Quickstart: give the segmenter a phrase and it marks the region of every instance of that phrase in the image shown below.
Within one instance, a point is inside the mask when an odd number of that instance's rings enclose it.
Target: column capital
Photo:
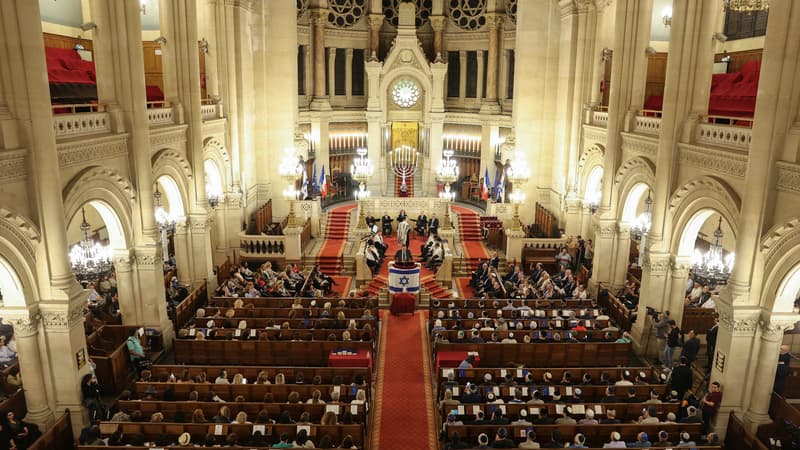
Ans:
[[[69,303],[61,303],[63,302],[53,303],[41,304],[41,318],[46,330],[50,330],[67,331],[72,325],[83,321],[85,300],[82,298],[74,301],[71,299]]]
[[[385,15],[381,14],[370,14],[368,17],[368,21],[370,29],[375,31],[379,31],[383,24],[385,19]]]
[[[19,337],[28,337],[36,335],[38,332],[38,326],[41,319],[41,315],[39,311],[35,306],[31,308],[4,308],[2,312],[4,319],[13,326],[15,335]]]
[[[132,269],[132,259],[130,250],[116,250],[113,255],[112,260],[115,270],[119,272],[130,272]]]
[[[485,15],[486,19],[486,25],[489,31],[496,31],[503,26],[505,19],[505,14],[495,13],[489,13]]]
[[[796,314],[774,314],[767,319],[763,319],[759,321],[759,326],[761,333],[761,339],[770,342],[781,342],[786,331],[794,328],[796,323],[800,320],[800,317]]]
[[[660,276],[666,276],[667,273],[671,266],[670,254],[666,253],[656,253],[650,252],[645,250],[642,267],[643,269],[648,271],[650,274]]]
[[[730,298],[724,295],[725,289],[720,292],[720,299],[716,303],[716,307],[719,317],[719,324],[726,330],[734,336],[754,336],[759,324],[762,320],[761,315],[762,310],[758,307],[735,307],[730,302]]]
[[[688,257],[681,257],[673,256],[671,259],[670,268],[672,272],[672,278],[680,278],[684,279],[688,277],[689,272],[691,268],[691,259]]]
[[[601,219],[596,223],[595,227],[595,231],[598,239],[612,239],[616,235],[617,229],[617,225],[616,221],[612,220],[605,220]]]
[[[237,7],[248,11],[252,11],[252,0],[224,0],[225,6]]]
[[[193,214],[188,217],[187,222],[187,227],[192,234],[199,234],[206,233],[209,228],[209,219],[208,215],[204,214]]]
[[[430,16],[429,19],[432,29],[436,32],[440,32],[444,30],[446,19],[444,16]],[[488,16],[487,19],[488,21]]]
[[[160,246],[153,246],[151,247],[137,247],[135,250],[135,255],[133,255],[131,261],[138,268],[152,269],[155,266],[160,266],[162,262],[160,252]]]
[[[611,4],[613,0],[594,0],[594,6],[598,12],[598,13],[602,13],[605,9],[605,8]]]
[[[310,10],[310,16],[312,24],[317,27],[322,27],[324,28],[327,24],[329,11],[324,8],[315,8]]]
[[[559,5],[561,17],[563,19],[568,16],[586,12],[593,1],[589,0],[560,0]]]

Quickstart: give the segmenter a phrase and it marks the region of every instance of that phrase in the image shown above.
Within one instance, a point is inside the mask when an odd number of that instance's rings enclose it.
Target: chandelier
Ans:
[[[648,191],[648,196],[645,202],[645,211],[639,215],[630,230],[631,240],[640,241],[648,233],[651,228],[652,222],[652,214],[651,210],[653,202],[650,191]]]
[[[104,246],[90,237],[91,226],[87,221],[85,215],[85,208],[82,208],[82,221],[80,228],[82,237],[81,241],[70,249],[69,256],[73,273],[82,279],[98,276],[110,270],[112,266],[110,251],[107,246]]]
[[[459,169],[457,161],[451,158],[455,152],[451,149],[446,149],[442,151],[444,158],[440,162],[437,172],[437,177],[443,184],[448,185],[456,181],[459,173]]]
[[[373,174],[374,170],[369,159],[367,157],[368,152],[366,148],[358,148],[356,152],[358,156],[354,158],[351,167],[351,174],[353,178],[363,185]]]
[[[721,227],[722,217],[720,217],[717,228],[714,233],[714,242],[710,246],[708,251],[704,254],[697,248],[692,259],[692,265],[691,272],[694,280],[706,285],[719,285],[726,284],[735,259],[733,252],[723,258],[723,249],[721,243],[723,237],[723,233]]]
[[[743,12],[750,13],[760,11],[765,11],[769,9],[769,0],[723,0],[724,6],[728,11]]]

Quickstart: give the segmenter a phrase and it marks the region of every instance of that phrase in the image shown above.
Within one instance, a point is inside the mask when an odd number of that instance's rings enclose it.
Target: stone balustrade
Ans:
[[[108,112],[95,112],[90,112],[63,114],[57,114],[53,116],[53,128],[57,139],[111,132],[111,119]]]
[[[254,235],[240,234],[240,256],[244,258],[267,258],[272,257],[281,258],[285,257],[286,249],[286,236],[282,235]]]
[[[695,138],[697,143],[708,144],[717,146],[734,148],[745,150],[749,149],[751,138],[752,130],[746,127],[718,124],[706,123],[701,123],[697,126]]]
[[[172,107],[164,105],[166,106],[148,108],[147,113],[148,119],[150,126],[165,125],[174,123],[174,112]]]
[[[603,127],[607,127],[608,123],[608,111],[598,111],[596,110],[592,112],[592,117],[591,124],[597,126]]]
[[[207,104],[201,104],[201,116],[203,120],[209,120],[223,117],[222,112],[222,105],[217,103],[211,103]]]
[[[659,135],[660,133],[661,117],[645,116],[636,116],[634,126],[634,132],[639,133],[651,135]]]

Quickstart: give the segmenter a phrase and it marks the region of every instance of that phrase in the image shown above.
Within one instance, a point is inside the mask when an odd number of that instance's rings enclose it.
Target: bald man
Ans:
[[[791,372],[790,366],[791,360],[790,347],[787,345],[782,345],[780,349],[773,390],[778,394],[782,395],[785,389],[786,380]]]

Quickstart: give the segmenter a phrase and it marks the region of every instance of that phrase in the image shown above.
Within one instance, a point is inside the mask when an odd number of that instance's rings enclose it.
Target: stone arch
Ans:
[[[26,307],[38,303],[39,294],[36,281],[37,273],[35,262],[44,258],[44,250],[41,245],[41,236],[36,226],[27,218],[16,214],[8,209],[0,208],[0,273],[0,288],[3,292],[3,307]]]
[[[690,256],[694,246],[694,241],[700,228],[708,217],[715,212],[721,215],[731,228],[734,236],[738,234],[738,220],[741,201],[733,189],[725,182],[715,177],[708,176],[690,181],[677,190],[669,200],[668,211],[672,220],[666,222],[673,228],[664,232],[664,236],[672,236],[671,243],[671,251],[673,255],[682,256]]]
[[[95,166],[86,169],[78,174],[68,183],[63,192],[65,217],[65,223],[69,224],[73,218],[78,216],[82,207],[89,203],[97,209],[109,228],[117,227],[122,236],[112,237],[112,246],[116,249],[123,249],[133,242],[132,217],[132,203],[136,195],[129,181],[123,176],[113,169]]]
[[[204,149],[203,156],[204,160],[210,160],[215,163],[220,173],[221,181],[223,187],[231,185],[227,175],[230,173],[230,156],[228,152],[219,140],[213,137],[205,139],[204,144]]]
[[[762,241],[761,256],[764,260],[764,279],[761,305],[763,309],[777,313],[792,313],[794,297],[800,292],[800,218],[795,218],[768,231]]]
[[[644,158],[636,157],[626,161],[619,169],[614,177],[615,190],[619,195],[617,219],[622,222],[629,222],[631,218],[631,214],[635,215],[636,211],[630,212],[631,207],[639,204],[641,200],[647,193],[641,189],[644,186],[651,190],[655,187],[655,170],[650,161]]]
[[[153,157],[153,179],[158,180],[163,177],[167,177],[172,180],[177,187],[180,195],[181,207],[183,211],[187,211],[192,199],[191,181],[193,177],[193,172],[191,166],[184,156],[182,152],[167,148],[159,151]],[[177,200],[173,193],[168,193],[170,204]]]

